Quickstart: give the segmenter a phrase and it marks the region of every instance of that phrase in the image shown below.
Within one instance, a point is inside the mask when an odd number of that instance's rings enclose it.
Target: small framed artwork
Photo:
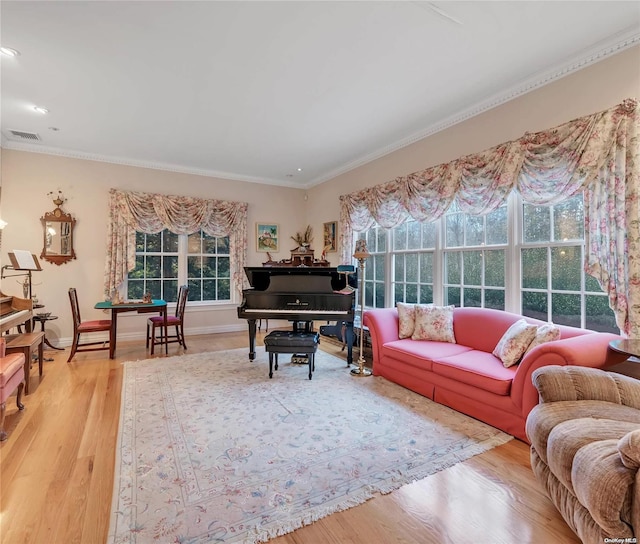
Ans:
[[[323,234],[324,232],[324,252],[333,252],[337,251],[337,222],[335,221],[324,223]]]
[[[256,229],[257,251],[262,252],[279,252],[279,227],[277,224],[269,223],[256,223]]]

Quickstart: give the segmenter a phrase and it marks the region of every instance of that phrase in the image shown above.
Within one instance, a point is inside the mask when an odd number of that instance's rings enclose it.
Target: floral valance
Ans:
[[[105,296],[111,297],[135,267],[136,231],[153,234],[166,229],[177,234],[190,234],[202,230],[207,234],[213,236],[229,236],[231,259],[231,287],[241,292],[244,280],[243,268],[246,261],[247,233],[247,203],[126,191],[110,189],[109,222],[107,236],[107,256],[105,270]]]
[[[353,233],[368,229],[375,223],[388,228],[396,226],[411,218],[421,221],[432,221],[442,216],[455,198],[462,211],[473,214],[485,214],[494,210],[504,202],[512,190],[518,190],[525,202],[539,205],[556,203],[585,191],[585,232],[587,252],[584,269],[599,280],[609,297],[621,330],[636,337],[640,337],[640,237],[638,210],[638,198],[640,194],[640,147],[638,136],[640,121],[640,109],[636,99],[627,99],[616,107],[574,120],[549,130],[526,134],[519,139],[399,178],[392,181],[340,197],[340,233],[343,262],[350,262],[353,249]]]

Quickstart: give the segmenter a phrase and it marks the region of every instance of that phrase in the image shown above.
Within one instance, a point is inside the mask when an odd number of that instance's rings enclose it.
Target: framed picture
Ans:
[[[335,221],[324,223],[323,233],[324,239],[324,244],[323,248],[325,252],[333,252],[337,251],[337,222]]]
[[[256,229],[257,251],[262,252],[279,252],[279,227],[277,224],[269,223],[256,223]]]

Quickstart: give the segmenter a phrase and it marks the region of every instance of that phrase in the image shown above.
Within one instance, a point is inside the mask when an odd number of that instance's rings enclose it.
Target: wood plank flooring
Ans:
[[[45,351],[53,362],[45,362],[43,378],[32,372],[32,393],[24,398],[25,411],[17,412],[14,397],[8,401],[6,422],[9,438],[0,445],[0,543],[5,544],[100,544],[107,541],[122,379],[122,361],[148,358],[143,341],[119,342],[115,360],[109,360],[106,352],[78,353],[71,364],[66,363],[68,352]],[[580,542],[564,522],[533,477],[529,464],[528,446],[516,439],[506,444],[386,495],[376,497],[362,505],[330,516],[287,535],[271,540],[274,544],[482,543],[528,543],[557,542],[576,544]],[[247,345],[246,332],[187,337],[188,353],[230,349]],[[323,341],[322,349],[343,356],[338,346]],[[169,356],[182,353],[180,346],[170,344]],[[259,333],[258,345],[265,335]]]

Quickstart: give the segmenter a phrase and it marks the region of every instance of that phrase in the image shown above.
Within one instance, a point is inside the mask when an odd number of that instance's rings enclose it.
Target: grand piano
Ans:
[[[28,333],[31,331],[33,312],[33,305],[32,300],[5,295],[0,291],[0,333],[3,334],[8,330],[14,327],[24,325]]]
[[[352,364],[353,326],[355,299],[353,287],[358,280],[354,277],[338,272],[338,268],[324,267],[244,267],[245,273],[252,288],[243,290],[243,300],[237,310],[239,318],[248,320],[250,350],[249,355],[250,361],[255,358],[256,319],[278,319],[292,321],[295,330],[300,323],[309,323],[315,320],[339,320],[346,323],[347,364]]]

